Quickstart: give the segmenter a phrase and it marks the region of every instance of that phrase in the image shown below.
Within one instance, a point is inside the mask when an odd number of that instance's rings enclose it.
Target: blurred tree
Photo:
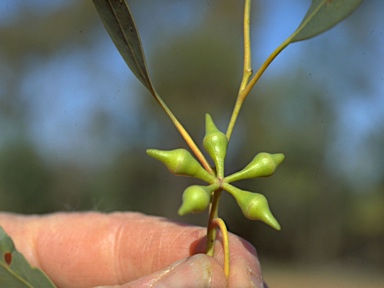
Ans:
[[[190,184],[189,179],[173,177],[163,166],[145,155],[145,148],[171,149],[185,145],[175,129],[147,92],[137,82],[129,83],[129,72],[104,30],[91,2],[67,2],[47,13],[30,6],[18,11],[12,21],[0,26],[0,65],[0,209],[14,212],[39,213],[61,210],[135,210],[205,225],[206,215],[180,217],[176,215],[183,189]],[[326,261],[335,257],[353,255],[383,265],[383,232],[381,206],[383,191],[383,121],[377,121],[359,148],[347,147],[335,148],[337,138],[344,137],[341,122],[344,116],[342,108],[356,98],[364,96],[364,104],[376,101],[380,93],[370,71],[377,71],[382,31],[374,19],[382,19],[380,1],[371,1],[345,22],[326,34],[310,41],[294,45],[277,58],[248,99],[235,128],[229,149],[228,173],[240,169],[258,152],[284,152],[288,158],[273,178],[241,183],[242,188],[267,194],[273,212],[282,224],[283,230],[278,233],[258,223],[245,220],[230,195],[223,198],[221,215],[228,223],[230,230],[243,236],[256,245],[261,253],[281,259],[299,259],[303,261]],[[130,1],[143,39],[151,74],[160,94],[199,145],[204,135],[204,114],[209,111],[221,129],[226,127],[238,89],[242,66],[242,7],[237,0],[215,1],[144,1]],[[70,103],[66,120],[76,117],[83,119],[84,127],[70,126],[76,133],[72,134],[58,126],[56,134],[46,135],[47,140],[57,137],[73,148],[56,149],[56,157],[35,144],[36,130],[30,128],[36,123],[37,103],[43,103],[56,114],[54,102]],[[49,63],[55,68],[50,82],[40,84],[49,90],[27,91],[30,75],[39,75],[39,68]],[[257,26],[265,10],[256,1],[253,5],[252,24]],[[255,55],[262,51],[264,34],[254,33]],[[73,108],[79,97],[93,107],[79,111]],[[79,79],[80,87],[66,81],[77,72],[87,74]],[[69,69],[61,69],[73,55],[77,55]],[[370,112],[382,120],[378,104]],[[73,85],[66,95],[61,95],[58,90]],[[376,171],[375,178],[366,176],[372,170]],[[301,52],[297,58],[291,52],[296,49]],[[348,157],[357,159],[353,162],[345,162]],[[84,161],[85,152],[92,160]]]
[[[78,4],[65,5],[62,9],[58,9],[47,15],[41,14],[33,7],[26,9],[20,8],[15,14],[13,21],[6,22],[4,25],[0,26],[0,35],[1,39],[7,39],[0,47],[0,57],[1,63],[0,76],[2,88],[0,98],[0,116],[10,118],[19,123],[28,117],[29,108],[28,105],[34,99],[24,99],[22,93],[20,93],[22,86],[19,81],[25,77],[25,73],[39,60],[43,62],[52,54],[56,54],[63,49],[69,49],[75,45],[83,45],[88,42],[92,35],[90,28],[96,19],[89,9],[89,5],[82,1],[82,4]],[[79,27],[87,32],[79,31]]]
[[[52,173],[39,155],[37,155],[32,146],[21,142],[4,147],[0,152],[0,211],[6,211],[24,213],[44,213],[56,211],[58,207],[51,192],[52,188]]]

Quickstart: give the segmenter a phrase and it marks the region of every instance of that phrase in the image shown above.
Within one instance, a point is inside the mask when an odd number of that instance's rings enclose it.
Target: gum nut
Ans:
[[[185,189],[182,197],[183,201],[181,206],[178,211],[178,214],[181,216],[185,215],[189,213],[199,213],[204,211],[209,205],[211,196],[211,192],[205,186],[192,185]]]
[[[224,165],[224,161],[226,154],[228,144],[228,140],[225,134],[220,131],[215,125],[210,115],[206,113],[206,132],[205,136],[203,140],[203,145],[205,149],[208,153],[214,162],[216,166],[217,172],[218,170],[218,175],[223,174]]]
[[[258,220],[263,222],[268,225],[277,230],[281,229],[280,225],[274,217],[271,212],[266,198],[262,194],[245,191],[240,190],[243,193],[238,193],[235,198],[245,217],[251,220]]]
[[[149,149],[145,152],[150,156],[158,160],[167,166],[166,167],[171,171],[170,172],[176,175],[187,176],[194,177],[210,183],[214,181],[215,177],[205,170],[195,158],[191,154],[188,150],[184,149],[177,149],[168,151],[152,149]]]
[[[257,154],[254,158],[245,168],[240,171],[233,174],[225,178],[228,183],[231,182],[246,179],[260,177],[264,177],[271,176],[284,159],[285,157],[283,153],[271,154],[264,152]]]

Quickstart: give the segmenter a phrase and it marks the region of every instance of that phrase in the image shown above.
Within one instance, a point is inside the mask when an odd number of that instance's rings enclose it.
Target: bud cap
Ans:
[[[231,185],[227,184],[225,188],[236,200],[243,213],[245,217],[251,220],[258,220],[263,222],[268,225],[277,230],[281,229],[280,225],[274,217],[271,212],[266,198],[261,194],[242,190],[235,187]]]
[[[177,149],[168,151],[152,149],[149,149],[146,151],[148,155],[158,160],[167,166],[166,167],[171,171],[170,172],[176,175],[195,177],[204,181],[211,183],[215,180],[215,177],[205,170],[195,158],[191,154],[187,149]]]
[[[183,216],[189,213],[199,213],[204,211],[209,205],[211,196],[211,192],[208,188],[204,186],[192,185],[185,189],[182,197],[183,201],[181,206],[178,211],[179,216]]]
[[[223,133],[217,128],[209,114],[206,114],[206,133],[203,142],[204,147],[214,162],[216,167],[217,175],[219,177],[224,177],[224,162],[226,154],[228,144],[228,140],[225,134]]]
[[[252,161],[244,168],[240,171],[237,172],[229,176],[225,177],[225,181],[228,183],[245,179],[260,177],[264,177],[271,176],[284,159],[285,157],[283,153],[271,154],[263,152],[256,155]]]

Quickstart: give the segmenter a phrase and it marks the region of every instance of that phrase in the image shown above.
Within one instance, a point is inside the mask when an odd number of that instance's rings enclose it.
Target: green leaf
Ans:
[[[133,73],[153,95],[155,92],[148,73],[144,54],[140,38],[133,18],[128,6],[124,0],[93,0],[93,1],[98,12],[106,29],[123,58]]]
[[[128,6],[124,0],[93,0],[96,8],[110,36],[124,59],[134,74],[144,85],[151,93],[155,99],[166,113],[182,136],[200,161],[206,167],[207,171],[212,171],[204,156],[188,133],[162,99],[157,93],[151,82],[147,69],[145,58],[138,32],[135,23]]]
[[[297,29],[291,37],[291,43],[311,38],[331,28],[338,23],[350,15],[362,2],[362,0],[313,0],[312,3],[303,20]]]
[[[5,232],[0,225],[0,287],[24,288],[28,287],[51,288],[55,286],[43,272],[37,268],[31,267],[22,254],[17,251],[12,240]]]

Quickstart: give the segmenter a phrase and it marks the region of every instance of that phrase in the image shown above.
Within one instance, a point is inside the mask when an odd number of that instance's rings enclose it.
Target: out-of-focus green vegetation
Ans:
[[[173,177],[163,166],[146,156],[145,148],[173,149],[185,145],[169,120],[139,83],[130,78],[130,73],[104,30],[92,3],[73,1],[51,11],[37,11],[36,7],[20,5],[11,20],[0,22],[0,184],[0,210],[22,213],[45,213],[57,211],[88,210],[112,211],[119,210],[140,211],[205,226],[206,214],[177,217],[183,189],[192,183],[189,179]],[[376,85],[383,84],[384,70],[375,64],[382,59],[383,25],[378,26],[378,12],[384,5],[378,0],[363,4],[353,16],[326,34],[304,43],[292,45],[278,57],[249,97],[241,113],[230,144],[227,167],[232,167],[232,172],[242,167],[258,152],[283,152],[287,159],[272,178],[241,182],[242,188],[266,194],[272,211],[282,226],[282,232],[277,232],[260,223],[245,220],[231,196],[223,196],[221,215],[227,223],[229,230],[242,236],[254,244],[262,256],[278,260],[322,263],[337,259],[362,262],[384,268],[384,109],[383,100],[369,113],[362,113],[361,107],[384,97],[384,92]],[[149,69],[159,93],[197,142],[201,143],[204,131],[204,113],[209,112],[222,130],[227,126],[241,77],[242,61],[242,6],[237,0],[217,1],[197,1],[193,4],[165,1],[136,1],[132,6],[148,57]],[[257,55],[264,43],[263,19],[274,16],[256,1],[253,5],[253,50],[255,67],[263,60]],[[288,18],[281,21],[281,25],[292,25],[292,32],[301,19]],[[359,116],[345,110],[347,103],[355,103]],[[355,134],[347,134],[355,126],[344,120],[357,121]],[[271,30],[271,38],[279,27],[264,27]],[[72,72],[81,77],[73,82]],[[69,92],[63,97],[62,88]],[[8,9],[2,3],[0,9]]]

